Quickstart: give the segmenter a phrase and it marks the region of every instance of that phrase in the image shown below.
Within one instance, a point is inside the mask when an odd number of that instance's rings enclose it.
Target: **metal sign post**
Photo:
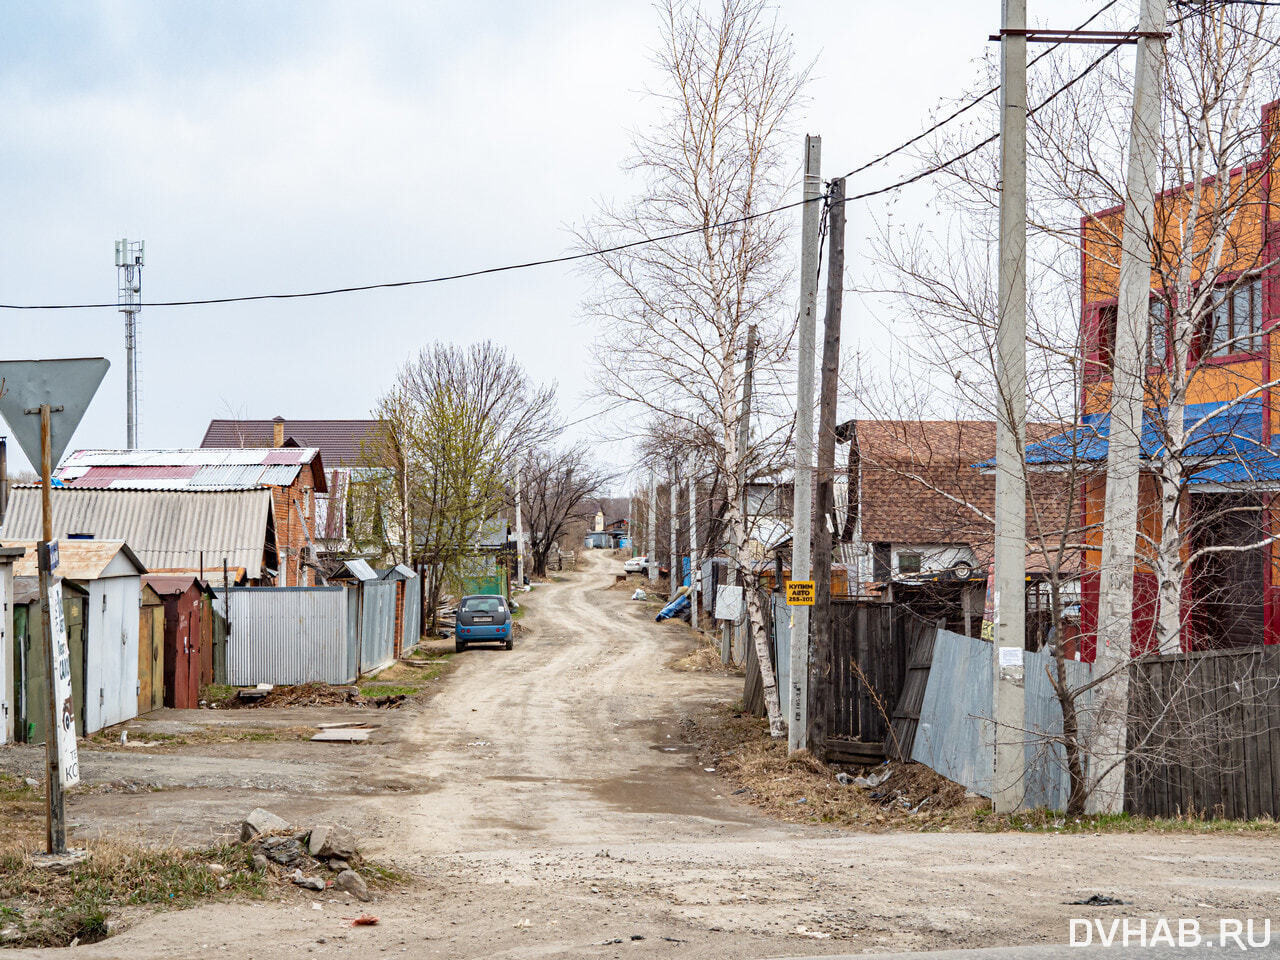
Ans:
[[[30,462],[40,464],[42,491],[42,538],[37,550],[46,675],[46,826],[47,852],[51,855],[66,854],[63,788],[79,782],[70,663],[60,583],[52,578],[58,562],[57,544],[54,538],[51,490],[53,467],[67,447],[69,440],[110,365],[103,357],[85,359],[0,362],[0,382],[6,387],[0,395],[0,411]]]

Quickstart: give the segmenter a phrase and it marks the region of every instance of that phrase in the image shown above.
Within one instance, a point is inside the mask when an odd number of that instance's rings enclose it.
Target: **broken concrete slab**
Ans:
[[[248,842],[261,834],[291,829],[291,824],[280,817],[262,808],[255,808],[241,824],[240,838],[241,842]]]
[[[317,725],[319,729],[323,730],[336,729],[369,728],[375,727],[377,725],[371,725],[364,721],[344,721],[340,722],[333,722],[321,723]]]

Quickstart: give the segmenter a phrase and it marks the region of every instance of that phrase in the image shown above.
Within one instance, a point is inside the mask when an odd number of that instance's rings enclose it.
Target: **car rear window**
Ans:
[[[462,603],[461,609],[469,613],[495,613],[504,611],[503,599],[497,597],[466,598]]]

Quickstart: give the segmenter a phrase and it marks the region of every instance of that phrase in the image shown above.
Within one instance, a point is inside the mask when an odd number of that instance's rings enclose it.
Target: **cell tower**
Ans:
[[[144,242],[121,239],[115,242],[115,260],[118,271],[118,302],[120,312],[125,314],[126,369],[127,383],[127,449],[137,448],[137,361],[136,356],[137,332],[137,314],[141,308],[141,279],[144,262]]]

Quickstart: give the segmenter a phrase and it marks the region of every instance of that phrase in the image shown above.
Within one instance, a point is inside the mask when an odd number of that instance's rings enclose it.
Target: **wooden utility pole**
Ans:
[[[1111,770],[1098,781],[1087,802],[1091,813],[1120,813],[1123,809],[1127,741],[1128,673],[1125,663],[1131,656],[1134,572],[1137,534],[1146,347],[1148,334],[1154,203],[1160,175],[1160,96],[1167,12],[1165,0],[1143,0],[1141,5],[1128,162],[1112,377],[1095,671],[1103,679],[1097,691],[1097,720],[1092,751],[1097,767]]]
[[[678,481],[676,464],[673,460],[669,465],[669,535],[670,539],[669,558],[669,593],[668,602],[673,601],[680,586],[681,573],[678,550]]]
[[[648,514],[647,531],[647,569],[648,579],[651,584],[656,581],[658,573],[658,563],[656,554],[657,544],[656,534],[657,524],[657,483],[656,474],[651,472],[649,480]]]
[[[741,512],[744,546],[749,532],[747,505],[749,501],[747,494],[747,452],[750,442],[750,419],[754,361],[756,345],[757,327],[753,324],[748,327],[745,355],[743,391],[737,438],[738,458],[739,508]],[[739,558],[733,536],[729,536],[728,543],[727,585],[736,586],[741,578],[745,590],[751,588],[751,581],[745,571],[746,558]],[[730,666],[733,662],[733,645],[734,637],[746,611],[745,594],[736,620],[724,620],[721,647],[721,662]],[[739,577],[739,566],[743,566],[743,576]]]
[[[64,802],[60,772],[58,734],[58,689],[53,631],[53,612],[51,606],[52,567],[49,547],[53,540],[53,528],[51,486],[52,467],[51,446],[51,406],[46,403],[39,406],[41,445],[42,514],[42,540],[37,552],[43,638],[42,645],[45,662],[46,700],[45,756],[46,762],[46,827],[47,853],[61,854],[66,852]]]
[[[689,490],[689,522],[690,526],[689,543],[690,577],[689,600],[690,598],[691,627],[696,631],[698,627],[698,591],[699,581],[697,539],[697,495],[696,462],[691,456],[690,463]]]
[[[523,590],[525,580],[524,555],[524,537],[523,533],[521,471],[517,469],[515,476],[515,517],[517,548],[517,590]]]
[[[1025,0],[1004,0],[1001,40],[1001,193],[1000,197],[996,379],[996,466],[993,589],[994,607],[993,700],[995,751],[993,806],[997,812],[1012,812],[1021,805],[1024,793],[1024,673],[1025,623],[1026,491],[1023,457],[1025,429],[1026,381],[1026,5]]]
[[[812,516],[813,394],[816,313],[822,186],[820,171],[821,137],[809,135],[805,140],[800,278],[801,284],[797,337],[796,460],[793,482],[793,514],[791,579],[809,580]],[[808,732],[809,608],[795,605],[791,610],[790,685],[787,714],[789,754],[807,747]]]
[[[832,532],[828,524],[834,513],[834,461],[844,269],[845,215],[845,180],[841,178],[831,181],[828,203],[828,265],[819,409],[817,501],[813,529],[813,556],[815,591],[812,632],[809,719],[809,750],[821,757],[825,748],[831,696],[832,648],[831,570],[832,556]]]

